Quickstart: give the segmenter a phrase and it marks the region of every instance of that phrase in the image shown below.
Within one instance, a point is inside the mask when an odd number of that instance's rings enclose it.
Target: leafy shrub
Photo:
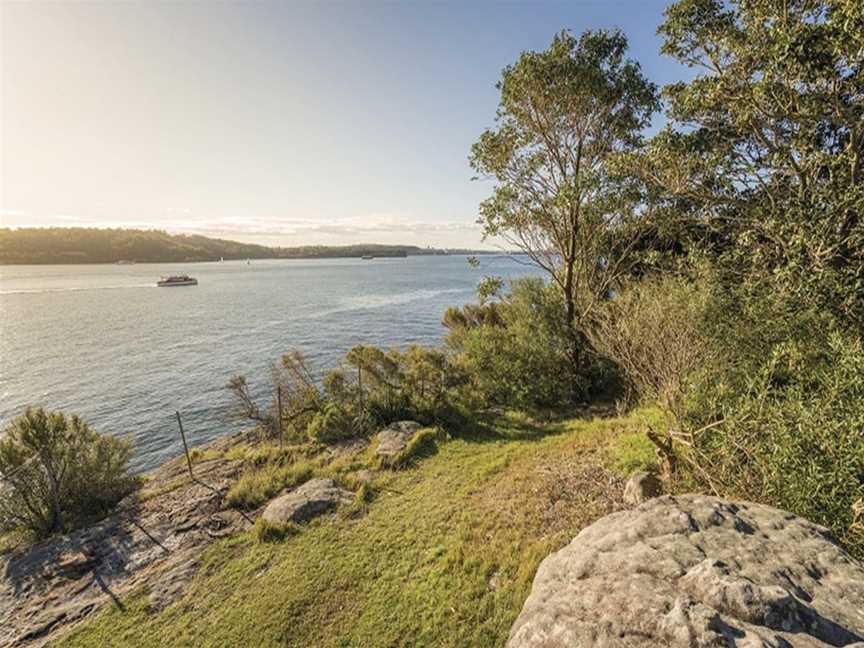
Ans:
[[[137,487],[139,480],[128,473],[131,446],[128,441],[95,432],[80,418],[59,412],[47,413],[41,408],[27,410],[8,425],[0,439],[0,529],[23,528],[40,538],[56,532],[68,530],[105,514],[119,501]]]
[[[650,279],[631,285],[597,311],[589,335],[595,349],[615,362],[622,370],[627,383],[637,396],[648,402],[656,402],[679,420],[683,417],[686,396],[699,375],[714,368],[718,355],[704,327],[709,292],[698,284],[678,279],[655,280]]]
[[[856,505],[864,496],[864,347],[860,338],[834,332],[821,345],[814,338],[804,342],[790,341],[776,346],[759,371],[753,375],[742,392],[728,395],[719,405],[720,424],[699,429],[704,419],[693,419],[689,440],[693,448],[685,453],[691,478],[716,492],[764,502],[786,509],[826,526],[859,555],[864,555],[864,544],[856,533]]]
[[[354,368],[356,380],[348,390],[358,410],[369,416],[366,422],[371,427],[383,425],[400,420],[411,419],[427,424],[444,423],[458,417],[454,390],[464,383],[464,377],[450,361],[446,354],[440,350],[416,346],[412,346],[404,351],[393,349],[386,352],[374,347],[357,346],[346,355],[346,362]]]
[[[590,392],[598,391],[604,379],[600,366],[594,362],[581,373],[577,372],[572,353],[574,340],[564,318],[564,305],[560,293],[536,277],[512,281],[510,294],[498,302],[466,306],[461,309],[451,309],[445,316],[445,323],[450,329],[447,342],[456,354],[454,361],[468,379],[467,396],[484,404],[523,408],[555,407],[574,402]]]
[[[322,410],[313,417],[307,428],[307,433],[310,439],[323,443],[330,443],[358,436],[365,428],[362,418],[351,413],[343,404],[331,401],[325,404]]]

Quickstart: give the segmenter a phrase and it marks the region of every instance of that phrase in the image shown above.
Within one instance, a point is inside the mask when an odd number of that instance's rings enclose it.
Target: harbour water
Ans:
[[[144,471],[181,452],[174,412],[180,410],[190,442],[196,445],[241,428],[242,423],[232,418],[226,383],[235,374],[245,374],[259,398],[266,395],[270,365],[288,350],[299,349],[317,369],[331,366],[356,343],[403,347],[410,344],[438,345],[446,331],[440,322],[447,307],[472,301],[477,283],[486,273],[512,278],[537,272],[504,256],[483,256],[479,270],[471,269],[464,256],[423,256],[393,259],[284,260],[190,264],[0,266],[0,425],[32,405],[78,413],[100,431],[130,436],[135,446],[134,469]],[[156,288],[159,276],[186,273],[199,279],[198,287]]]

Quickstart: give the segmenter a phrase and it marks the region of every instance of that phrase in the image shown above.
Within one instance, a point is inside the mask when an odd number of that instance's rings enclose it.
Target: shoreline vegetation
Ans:
[[[382,258],[398,258],[410,256],[508,254],[504,251],[484,249],[449,249],[389,244],[315,245],[284,247],[271,247],[197,235],[171,234],[164,231],[112,228],[0,228],[0,265],[54,265],[140,263],[185,263],[256,259],[307,259],[377,257]]]
[[[644,132],[661,106],[661,93],[629,56],[621,31],[562,32],[541,52],[525,52],[502,72],[496,118],[471,149],[470,165],[495,187],[479,208],[484,234],[501,238],[529,256],[545,277],[481,279],[474,302],[446,310],[442,346],[393,349],[356,345],[321,377],[288,340],[270,372],[270,390],[253,395],[245,375],[229,378],[237,416],[253,428],[237,445],[198,448],[173,462],[174,473],[129,495],[117,487],[96,512],[119,506],[101,525],[121,524],[107,542],[93,540],[90,513],[79,497],[128,478],[125,450],[110,447],[83,422],[56,413],[26,412],[0,440],[0,473],[17,482],[0,493],[0,532],[29,531],[31,542],[0,556],[15,579],[0,582],[0,631],[28,641],[52,636],[67,646],[243,646],[253,637],[259,646],[503,646],[544,559],[602,516],[657,496],[695,493],[746,507],[749,502],[806,519],[806,525],[854,575],[864,554],[864,176],[864,74],[864,11],[854,2],[763,3],[677,0],[665,12],[662,52],[703,70],[702,77],[664,87],[667,125],[647,141]],[[584,607],[594,644],[636,646],[752,643],[731,621],[764,623],[778,644],[780,626],[815,645],[849,645],[864,638],[859,594],[847,586],[849,633],[841,627],[842,614],[806,589],[823,577],[837,592],[859,577],[834,578],[800,557],[770,575],[770,590],[729,575],[716,547],[697,551],[698,570],[683,572],[673,551],[668,572],[684,587],[673,606],[647,605],[635,616],[602,609],[627,627],[610,635],[591,590],[570,587],[565,598],[548,598],[558,637],[566,636],[566,606]],[[621,533],[641,541],[626,599],[657,585],[640,567],[662,555],[631,527]],[[155,515],[153,532],[133,513],[120,524],[121,508],[128,502],[179,510]],[[553,574],[562,583],[578,583],[599,554],[595,551]],[[657,529],[693,536],[703,528],[680,510]],[[175,553],[192,535],[210,545],[192,555]],[[736,541],[752,547],[757,528],[735,525]],[[729,552],[744,574],[761,554]],[[89,595],[73,610],[57,588]],[[216,464],[227,471],[218,483],[203,467]],[[766,535],[759,537],[781,556],[786,548]],[[735,523],[712,511],[706,524]],[[626,493],[635,482],[646,487],[633,501]],[[695,621],[716,634],[694,635]],[[528,646],[510,635],[510,648]]]

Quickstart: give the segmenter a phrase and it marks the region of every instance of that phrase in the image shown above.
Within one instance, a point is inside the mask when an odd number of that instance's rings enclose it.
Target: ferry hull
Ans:
[[[198,285],[198,281],[193,279],[193,280],[178,281],[172,282],[162,282],[164,281],[157,282],[157,287],[168,287],[191,286]]]

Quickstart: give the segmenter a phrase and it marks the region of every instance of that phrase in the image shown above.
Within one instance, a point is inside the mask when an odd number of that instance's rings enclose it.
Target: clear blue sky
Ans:
[[[656,30],[667,2],[648,0],[569,1],[565,2],[498,3],[439,2],[239,3],[2,3],[0,26],[0,210],[3,226],[80,225],[157,227],[273,244],[393,242],[447,246],[476,246],[481,238],[474,224],[478,204],[491,188],[471,180],[467,159],[470,144],[493,122],[500,71],[524,50],[545,48],[556,31],[621,27],[630,39],[632,56],[640,61],[647,76],[662,86],[689,73],[660,54]]]

